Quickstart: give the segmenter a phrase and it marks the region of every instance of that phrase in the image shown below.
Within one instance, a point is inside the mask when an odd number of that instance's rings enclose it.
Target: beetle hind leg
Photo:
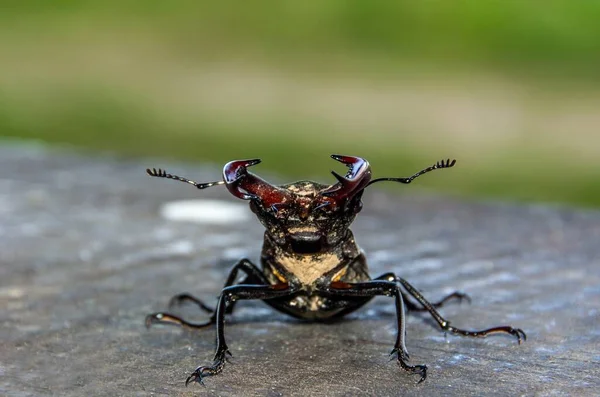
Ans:
[[[196,305],[199,309],[212,314],[208,321],[201,323],[197,323],[188,321],[179,316],[166,312],[158,312],[147,315],[145,319],[145,324],[148,329],[153,325],[160,324],[176,325],[186,329],[193,330],[202,329],[210,326],[216,323],[216,311],[207,305],[200,299],[188,293],[182,293],[172,297],[169,302],[168,307],[171,309],[180,306],[185,303],[190,302]],[[241,283],[268,284],[267,280],[256,266],[247,259],[242,259],[231,270],[223,288],[234,285],[240,271],[244,272],[246,276]],[[224,313],[231,314],[235,306],[235,301],[227,303]]]
[[[398,281],[408,292],[412,296],[425,308],[444,331],[464,336],[473,337],[485,337],[492,334],[501,333],[509,334],[515,336],[517,339],[519,344],[526,340],[526,334],[522,329],[509,326],[499,326],[481,330],[465,330],[454,327],[450,325],[450,322],[443,318],[436,309],[433,304],[426,300],[420,292],[404,279],[398,277]]]
[[[170,300],[168,305],[169,309],[180,306],[186,302],[190,302],[195,304],[202,310],[208,313],[213,313],[210,319],[206,322],[198,323],[188,321],[179,316],[166,312],[157,312],[147,315],[145,319],[145,324],[148,329],[153,325],[158,324],[163,324],[179,326],[185,329],[192,330],[202,329],[210,326],[215,323],[214,315],[214,310],[205,304],[198,298],[188,293],[182,293],[172,297]]]
[[[213,313],[214,309],[205,304],[202,300],[188,293],[183,293],[175,295],[171,298],[168,304],[168,308],[170,309],[181,306],[184,304],[189,302],[194,304],[200,309],[208,313]]]
[[[472,302],[471,297],[467,294],[461,291],[455,291],[447,295],[437,302],[430,303],[435,309],[440,308],[450,301],[457,300],[459,304],[464,300],[469,304]],[[426,307],[416,304],[410,300],[406,294],[402,292],[403,301],[408,311],[422,312],[429,311]],[[378,280],[385,280],[398,283],[400,279],[393,273],[386,273],[376,278]]]
[[[443,297],[441,300],[431,303],[432,306],[437,309],[440,308],[450,301],[457,300],[459,304],[464,300],[469,303],[471,303],[471,299],[469,295],[460,291],[455,291]],[[428,309],[415,303],[408,299],[408,296],[404,293],[402,293],[408,311],[420,312],[424,312],[428,311]]]

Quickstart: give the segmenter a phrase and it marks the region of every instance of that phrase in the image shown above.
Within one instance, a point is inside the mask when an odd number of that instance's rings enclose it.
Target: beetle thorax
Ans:
[[[287,270],[286,271],[294,275],[302,284],[307,285],[313,284],[316,280],[337,267],[341,263],[342,259],[336,251],[327,252],[310,255],[300,255],[280,250],[274,259]]]

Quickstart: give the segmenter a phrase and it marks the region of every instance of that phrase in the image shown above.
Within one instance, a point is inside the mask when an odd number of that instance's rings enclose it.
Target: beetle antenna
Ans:
[[[159,177],[164,178],[171,179],[187,183],[193,185],[199,189],[204,189],[216,185],[221,185],[226,183],[223,181],[218,181],[206,183],[198,183],[194,181],[175,175],[169,174],[164,170],[159,168],[159,169],[154,168],[150,169],[146,169],[147,174],[153,177]]]
[[[387,181],[391,181],[398,182],[406,184],[411,183],[415,179],[420,176],[424,174],[437,169],[450,168],[454,166],[457,160],[453,159],[453,160],[448,159],[439,161],[435,164],[420,171],[409,177],[405,178],[378,178],[373,180],[369,182],[367,186],[377,182]]]

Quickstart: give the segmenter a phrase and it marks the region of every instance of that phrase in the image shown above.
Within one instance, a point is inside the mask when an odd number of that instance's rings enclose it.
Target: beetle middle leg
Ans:
[[[471,304],[471,299],[469,295],[463,292],[459,291],[455,291],[447,295],[437,302],[430,303],[435,308],[441,308],[446,303],[452,300],[456,300],[460,303],[464,300]],[[422,312],[429,311],[426,307],[418,305],[411,301],[406,294],[402,292],[403,299],[405,304],[408,311]],[[389,281],[398,282],[398,277],[393,273],[386,273],[376,278],[376,280],[385,280]]]
[[[201,323],[196,323],[190,322],[176,315],[166,312],[158,312],[147,315],[145,322],[146,326],[149,327],[154,324],[166,324],[177,325],[187,329],[201,329],[210,326],[216,322],[216,311],[211,308],[198,298],[188,293],[184,293],[173,296],[168,304],[170,309],[185,302],[191,302],[195,304],[202,310],[213,314],[208,321]],[[244,272],[246,276],[241,282],[241,284],[269,284],[263,274],[252,262],[247,259],[242,259],[232,268],[223,288],[229,287],[234,284],[240,271]],[[225,314],[232,314],[236,302],[230,302],[225,309]]]
[[[522,329],[509,326],[499,326],[481,330],[465,330],[454,327],[450,325],[449,321],[445,320],[436,309],[433,304],[427,301],[420,292],[404,279],[398,277],[397,280],[408,292],[412,296],[429,312],[442,329],[442,330],[465,336],[474,337],[483,337],[497,333],[506,333],[517,337],[519,345],[526,339],[526,335]]]
[[[227,287],[223,289],[218,301],[216,311],[217,346],[213,360],[213,364],[208,366],[198,366],[186,380],[186,386],[191,382],[196,381],[203,384],[202,379],[207,376],[215,375],[221,372],[225,364],[227,354],[231,355],[225,340],[224,331],[224,320],[226,311],[228,305],[238,300],[266,300],[288,296],[296,292],[286,283],[282,284],[270,285],[260,285],[240,284]]]
[[[328,286],[324,287],[324,293],[330,296],[340,298],[354,298],[358,297],[371,298],[375,296],[387,296],[394,297],[396,309],[398,331],[396,341],[393,349],[390,354],[396,355],[398,364],[406,371],[411,373],[421,375],[419,383],[423,382],[427,376],[427,365],[418,365],[412,366],[405,362],[409,359],[409,355],[405,345],[405,317],[403,297],[399,287],[395,281],[381,280],[377,280],[355,283],[349,283],[337,281],[331,282]]]

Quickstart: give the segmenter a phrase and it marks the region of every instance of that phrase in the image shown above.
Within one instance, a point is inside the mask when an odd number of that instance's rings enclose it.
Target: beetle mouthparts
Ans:
[[[290,235],[290,245],[292,249],[295,253],[304,254],[313,254],[318,252],[322,250],[324,245],[322,240],[323,236],[320,234],[312,232],[298,232]]]

